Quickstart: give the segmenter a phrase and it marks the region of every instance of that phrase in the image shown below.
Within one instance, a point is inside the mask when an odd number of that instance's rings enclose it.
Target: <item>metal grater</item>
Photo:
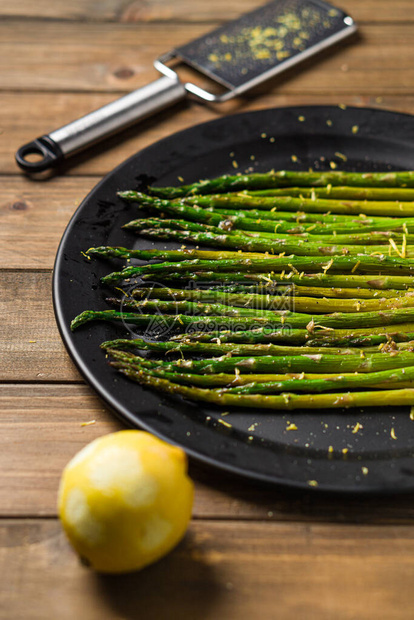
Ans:
[[[162,72],[166,71],[163,63],[173,58],[181,60],[229,89],[227,95],[215,96],[198,88],[189,91],[208,100],[221,101],[226,100],[251,88],[276,75],[356,31],[356,27],[351,17],[329,4],[316,0],[276,0],[244,16],[167,54],[156,61],[155,66]]]
[[[341,10],[321,0],[274,0],[274,1],[187,44],[162,55],[154,63],[155,68],[163,74],[161,78],[65,126],[22,146],[16,153],[16,161],[21,168],[29,172],[38,172],[56,165],[67,157],[108,136],[184,98],[189,94],[200,100],[211,102],[223,102],[238,95],[297,64],[307,58],[352,34],[356,29],[353,19]],[[214,94],[191,82],[182,83],[174,68],[179,64],[185,64],[195,69],[226,89],[222,94]],[[40,156],[40,160],[32,162],[26,158],[33,153]]]

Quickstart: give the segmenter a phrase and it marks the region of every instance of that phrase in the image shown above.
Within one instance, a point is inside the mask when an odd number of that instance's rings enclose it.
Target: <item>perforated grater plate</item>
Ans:
[[[158,63],[174,58],[186,63],[229,89],[229,93],[218,98],[204,97],[213,100],[224,100],[241,93],[353,33],[357,29],[352,18],[339,9],[319,0],[276,0],[210,33],[172,51],[157,61],[156,67],[162,70]],[[195,94],[201,95],[201,89],[197,88]]]

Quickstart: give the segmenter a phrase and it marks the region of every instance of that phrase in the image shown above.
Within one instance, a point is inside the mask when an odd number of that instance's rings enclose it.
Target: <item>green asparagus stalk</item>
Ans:
[[[361,173],[340,171],[326,172],[290,171],[270,171],[266,173],[258,173],[238,175],[224,175],[213,179],[209,179],[178,187],[150,187],[150,193],[162,197],[172,198],[194,194],[204,194],[216,192],[224,192],[249,189],[268,189],[277,187],[298,186],[304,186],[325,187],[329,185],[336,186],[347,186],[368,188],[375,187],[414,187],[414,172],[409,171],[387,172],[375,172]]]
[[[184,199],[183,203],[190,205],[197,205],[205,207],[248,209],[257,209],[267,211],[303,211],[311,213],[328,213],[346,215],[356,215],[363,214],[368,216],[395,217],[414,217],[414,202],[380,201],[346,201],[304,198],[287,197],[252,196],[251,194],[231,193],[203,196],[189,197]]]
[[[155,277],[160,274],[184,272],[190,273],[207,271],[224,272],[236,271],[242,269],[257,272],[274,270],[280,272],[290,270],[300,276],[300,271],[322,271],[326,274],[328,272],[368,272],[397,273],[407,275],[414,273],[414,260],[397,257],[362,255],[356,257],[344,256],[334,256],[330,258],[292,256],[265,257],[261,259],[245,259],[242,254],[239,258],[219,261],[199,260],[185,260],[177,263],[173,262],[158,263],[141,266],[130,266],[119,272],[114,272],[102,278],[102,282],[111,283],[150,274]],[[372,276],[369,282],[381,281],[380,277]],[[407,279],[408,284],[412,286],[412,279]]]
[[[166,282],[183,282],[218,283],[222,286],[226,283],[243,283],[248,285],[254,283],[267,287],[271,290],[280,283],[285,284],[290,283],[308,285],[315,287],[329,287],[327,286],[350,288],[357,287],[363,289],[374,289],[382,292],[393,289],[402,290],[410,290],[414,283],[412,276],[353,275],[322,272],[318,273],[303,273],[297,274],[292,271],[277,273],[273,272],[249,273],[238,271],[231,272],[199,271],[195,270],[191,272],[172,272],[164,274],[157,274],[157,281]],[[146,282],[152,280],[154,276],[150,274],[144,274],[141,279]]]
[[[233,194],[203,195],[176,199],[168,201],[161,199],[155,199],[159,204],[184,205],[201,208],[208,212],[224,215],[233,215],[239,217],[249,217],[254,219],[259,217],[264,220],[274,220],[288,225],[293,223],[312,224],[338,228],[361,225],[362,226],[377,226],[381,229],[392,226],[402,226],[405,221],[408,227],[412,227],[414,218],[402,218],[397,215],[391,216],[370,214],[369,218],[363,211],[361,207],[361,213],[333,213],[329,210],[320,212],[306,211],[302,209],[294,209],[283,211],[279,199],[275,199],[273,205],[270,198],[241,193]],[[328,208],[331,201],[327,200],[325,204]],[[361,201],[361,206],[370,203]],[[401,204],[395,201],[394,206]],[[412,202],[402,204],[412,205]],[[314,201],[310,199],[309,203]]]
[[[237,192],[224,194],[186,197],[180,203],[187,205],[196,205],[204,207],[248,209],[255,209],[267,211],[302,211],[312,213],[325,213],[345,215],[357,215],[362,214],[370,216],[390,217],[388,216],[401,217],[414,217],[414,202],[382,201],[347,201],[305,198],[261,196]]]
[[[222,387],[227,386],[235,379],[235,375],[231,375],[223,373],[212,375],[199,375],[187,373],[173,373],[156,368],[150,369],[137,363],[129,363],[116,361],[114,362],[110,362],[110,365],[118,369],[129,368],[136,370],[145,370],[146,373],[153,376],[172,380],[178,383],[186,385],[193,385],[208,388],[222,386]],[[256,377],[272,377],[272,375],[253,375]],[[241,382],[234,384],[237,385],[242,384]],[[248,382],[245,375],[246,383]]]
[[[350,252],[357,251],[359,246],[359,251],[367,253],[377,252],[388,253],[404,253],[404,257],[408,258],[413,257],[413,247],[414,235],[389,231],[374,231],[349,234],[327,234],[319,235],[307,233],[289,234],[280,234],[276,231],[270,232],[259,230],[255,230],[253,225],[248,224],[243,229],[236,225],[230,230],[226,230],[226,234],[241,236],[242,235],[252,238],[273,240],[275,243],[290,242],[294,241],[300,247],[305,244],[307,245],[318,244],[324,246],[335,245],[339,248],[346,248]],[[403,250],[399,249],[395,250],[395,244],[404,244]],[[224,228],[216,227],[221,233]],[[256,225],[258,229],[263,225],[260,223]],[[188,229],[183,226],[182,229]]]
[[[372,200],[377,201],[381,200],[390,201],[414,201],[414,189],[408,188],[376,188],[372,187],[366,188],[361,187],[331,186],[326,187],[296,187],[280,188],[265,190],[260,190],[249,192],[253,195],[270,196],[283,196],[310,197],[314,196],[320,198],[336,199],[355,200]]]
[[[164,285],[165,289],[161,285],[148,287],[138,286],[128,291],[129,296],[137,299],[152,298],[168,299],[170,297],[177,299],[187,298],[191,295],[197,297],[199,293],[203,295],[211,295],[212,299],[216,294],[220,296],[229,294],[242,295],[262,295],[266,297],[266,303],[271,304],[272,297],[277,305],[279,299],[289,296],[306,297],[325,297],[354,299],[359,298],[364,298],[368,299],[377,298],[381,299],[404,296],[406,294],[396,289],[383,291],[358,288],[341,288],[309,287],[277,283],[273,286],[259,283],[251,285],[238,284],[226,285],[219,285],[212,288],[195,289],[191,286],[179,289]]]
[[[295,239],[278,239],[268,238],[252,233],[241,234],[240,231],[229,233],[215,232],[220,229],[204,226],[204,232],[192,232],[193,223],[181,221],[176,225],[176,229],[164,228],[161,219],[155,228],[145,228],[144,220],[136,220],[128,224],[128,228],[138,231],[143,236],[160,240],[173,240],[185,243],[203,244],[215,247],[225,247],[254,252],[267,252],[293,254],[297,256],[333,256],[337,254],[347,255],[372,254],[386,254],[388,250],[387,246],[377,245],[373,246],[331,245],[326,246],[321,243],[312,243]],[[414,255],[411,246],[405,249],[395,251],[400,252],[401,256]]]
[[[229,317],[231,316],[195,316],[179,314],[175,315],[166,315],[152,314],[146,315],[133,312],[127,312],[111,310],[98,311],[90,310],[86,310],[73,319],[70,326],[72,331],[89,322],[94,321],[108,321],[120,322],[123,324],[132,324],[142,328],[150,326],[164,325],[168,327],[181,329],[191,326],[196,326],[200,329],[210,325],[212,329],[218,325],[220,329],[245,327],[245,329],[267,325],[271,327],[279,327],[285,319],[283,315],[280,316],[276,315],[270,321],[269,317],[247,316]]]
[[[194,207],[197,206],[202,207],[205,211],[216,213],[223,216],[249,217],[253,219],[272,220],[286,227],[287,232],[293,225],[320,226],[321,230],[325,228],[329,230],[345,228],[357,228],[358,232],[361,228],[370,227],[384,229],[394,228],[398,226],[402,228],[404,222],[407,222],[407,227],[412,228],[414,218],[389,217],[373,216],[368,217],[362,213],[356,215],[350,214],[333,214],[328,211],[327,213],[316,213],[306,212],[302,210],[294,211],[281,211],[276,205],[270,209],[257,209],[253,207],[249,208],[238,209],[229,205],[209,206],[207,201],[207,196],[199,196],[197,200],[207,204],[197,205],[196,200],[196,197],[183,199],[176,199],[169,202],[172,204],[189,204]]]
[[[232,331],[228,330],[220,331],[203,331],[199,332],[189,331],[172,336],[171,340],[175,342],[195,342],[246,343],[281,343],[293,345],[301,345],[305,344],[310,347],[319,346],[335,346],[358,347],[376,346],[387,343],[410,341],[414,340],[414,323],[401,324],[396,327],[390,326],[370,328],[368,334],[366,329],[322,329],[316,324],[306,329],[297,329],[281,327],[277,329],[265,327],[261,327],[249,330]]]
[[[109,310],[102,311],[86,310],[72,320],[70,329],[74,330],[80,326],[89,322],[98,320],[107,321],[119,321],[145,327],[157,321],[162,322],[166,325],[185,328],[190,325],[198,325],[200,330],[209,325],[209,330],[242,329],[253,329],[260,327],[276,328],[285,325],[295,328],[306,328],[313,330],[315,324],[327,328],[344,328],[349,329],[367,327],[375,327],[383,325],[393,325],[414,322],[414,308],[404,308],[375,312],[343,313],[315,316],[307,314],[282,311],[271,318],[267,316],[230,316],[222,315],[218,316],[204,315],[199,316],[181,315],[142,315],[138,313]]]
[[[121,247],[102,246],[89,248],[85,253],[89,256],[98,256],[104,258],[111,258],[147,260],[181,261],[191,259],[220,260],[234,258],[240,258],[240,252],[214,251],[206,251],[194,249],[164,250],[155,249],[137,250]],[[263,253],[242,253],[245,258],[264,258]]]
[[[358,288],[319,287],[292,285],[284,285],[276,282],[273,286],[259,283],[252,285],[237,284],[231,285],[224,285],[218,286],[215,290],[225,293],[240,293],[270,295],[291,295],[297,297],[302,297],[306,296],[313,297],[320,297],[350,299],[392,298],[401,296],[401,291],[395,289],[381,290]],[[141,289],[135,289],[130,293],[135,295],[135,290]],[[414,293],[414,288],[409,290]]]
[[[252,293],[248,294],[229,293],[212,290],[193,289],[151,288],[134,289],[132,294],[135,299],[144,299],[173,300],[177,302],[181,300],[202,302],[239,307],[244,309],[251,308],[277,311],[289,309],[298,312],[327,313],[334,312],[361,312],[407,307],[414,307],[414,295],[408,293],[404,296],[386,299],[353,299],[335,298],[331,299],[282,295],[263,295]],[[132,307],[127,300],[126,307]],[[119,300],[115,300],[117,304],[123,303]],[[138,307],[142,308],[142,303]]]
[[[338,374],[345,372],[358,372],[365,373],[414,366],[414,352],[397,352],[392,356],[381,353],[370,353],[363,356],[359,355],[325,354],[308,354],[292,356],[237,356],[231,357],[225,356],[200,360],[187,359],[160,363],[162,369],[170,372],[181,371],[189,372],[198,374],[235,373],[237,368],[241,373],[289,373],[308,372],[317,373],[331,372],[335,369]],[[116,341],[103,343],[102,348],[116,348]]]
[[[279,311],[241,307],[234,307],[220,303],[205,303],[194,301],[179,301],[169,300],[167,301],[157,298],[151,300],[145,299],[141,301],[133,299],[128,296],[123,299],[113,298],[107,298],[107,301],[113,305],[131,310],[148,314],[152,313],[173,314],[190,313],[195,315],[199,314],[218,317],[223,316],[232,316],[236,317],[243,316],[254,317],[258,316],[271,319],[278,315]]]
[[[285,391],[315,393],[344,390],[345,389],[356,389],[375,388],[383,390],[386,389],[399,389],[402,384],[414,386],[414,367],[410,367],[393,370],[346,376],[340,375],[333,378],[321,378],[316,380],[298,379],[286,379],[283,381],[253,382],[249,385],[232,387],[227,390],[227,393],[252,394],[262,393],[260,394],[283,392]],[[173,373],[170,380],[173,380]]]
[[[304,286],[293,285],[292,294],[297,297],[301,297],[305,296],[350,299],[361,298],[365,299],[380,298],[389,298],[398,297],[406,294],[396,289],[383,290],[356,288],[331,288]],[[414,289],[409,289],[408,293],[411,294],[414,290]]]
[[[190,386],[183,385],[152,376],[145,372],[125,368],[120,371],[131,379],[141,384],[171,395],[178,395],[190,400],[203,401],[222,406],[233,406],[283,410],[304,409],[341,408],[375,406],[379,407],[391,405],[398,406],[414,404],[414,389],[408,388],[392,390],[326,394],[318,394],[314,395],[285,393],[278,395],[246,394],[229,394],[222,390],[211,390]]]
[[[146,218],[140,218],[127,223],[123,227],[123,228],[132,230],[136,232],[146,229],[161,230],[167,229],[181,231],[187,231],[197,233],[203,233],[207,231],[220,235],[223,231],[223,229],[217,226],[209,225],[191,221],[174,219]]]
[[[160,353],[187,353],[191,354],[216,356],[228,354],[236,356],[258,356],[262,355],[281,356],[289,356],[325,354],[338,355],[351,355],[360,356],[360,350],[355,348],[321,347],[313,347],[269,344],[248,344],[200,342],[184,341],[186,342],[176,342],[172,341],[158,342],[148,341],[142,338],[135,338],[133,339],[119,339],[102,344],[102,348],[107,348],[114,349],[118,348],[125,349],[154,351]],[[368,351],[368,353],[376,353],[378,348],[374,347],[372,351]],[[412,348],[414,343],[410,343]]]
[[[207,201],[207,196],[196,197],[181,199],[175,199],[169,202],[173,204],[186,204],[203,207],[205,211],[211,212],[215,212],[221,215],[236,215],[239,217],[247,217],[256,218],[260,217],[265,220],[272,220],[286,224],[288,227],[295,223],[323,225],[332,226],[345,227],[350,225],[355,226],[360,222],[362,223],[384,225],[388,222],[396,223],[397,222],[401,223],[401,218],[373,216],[368,218],[365,214],[353,215],[346,215],[327,213],[318,213],[304,212],[303,210],[293,211],[280,211],[276,205],[270,209],[255,209],[255,207],[239,209],[228,203],[219,204],[218,206],[210,206]],[[198,206],[197,201],[204,203]],[[411,222],[411,218],[406,220]]]
[[[268,225],[272,221],[274,233],[299,234],[306,233],[314,235],[357,234],[371,232],[383,233],[388,232],[408,234],[414,233],[414,218],[388,218],[343,216],[343,221],[333,222],[325,221],[325,215],[318,216],[319,221],[309,221],[303,217],[311,214],[297,213],[287,221],[279,219],[279,211],[244,210],[207,208],[203,211],[214,213],[228,219],[235,218],[239,220],[260,220]]]

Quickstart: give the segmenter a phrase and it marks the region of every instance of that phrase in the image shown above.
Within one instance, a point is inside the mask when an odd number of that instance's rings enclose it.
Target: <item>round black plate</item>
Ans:
[[[117,190],[140,188],[148,182],[160,185],[177,185],[179,176],[187,182],[237,171],[279,169],[329,169],[332,161],[341,169],[362,170],[414,169],[414,117],[379,110],[348,108],[342,106],[271,109],[227,117],[197,126],[171,136],[136,154],[105,177],[85,199],[68,225],[57,254],[53,281],[56,318],[66,347],[83,376],[111,408],[129,424],[139,426],[183,447],[191,456],[217,467],[258,480],[298,487],[338,491],[367,492],[393,492],[414,490],[414,422],[407,407],[358,410],[275,412],[255,410],[232,411],[222,419],[232,424],[231,429],[217,421],[223,412],[186,401],[162,396],[128,381],[109,366],[99,348],[101,341],[116,337],[130,337],[127,329],[121,325],[91,323],[71,334],[69,327],[70,319],[85,309],[106,309],[106,294],[98,280],[115,266],[99,260],[86,260],[81,253],[91,246],[118,245],[129,247],[164,247],[122,230],[120,225],[134,218],[136,210],[116,197]],[[290,424],[295,424],[298,430],[287,430]]]

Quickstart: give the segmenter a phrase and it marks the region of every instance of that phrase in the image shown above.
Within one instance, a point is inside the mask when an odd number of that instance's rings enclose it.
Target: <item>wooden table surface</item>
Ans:
[[[258,89],[256,94],[216,110],[192,103],[161,114],[71,162],[64,172],[43,180],[28,179],[16,167],[13,154],[20,145],[157,78],[151,62],[157,55],[261,4],[259,0],[36,0],[0,0],[0,357],[0,619],[12,620],[140,618],[161,620],[228,619],[405,619],[414,617],[414,497],[353,498],[262,488],[191,463],[190,471],[196,486],[194,516],[184,541],[167,558],[140,573],[119,577],[101,577],[82,567],[66,541],[56,516],[56,492],[62,468],[79,449],[97,436],[122,428],[78,375],[64,348],[55,325],[51,300],[51,269],[59,240],[75,207],[104,174],[140,149],[171,133],[229,112],[297,104],[350,104],[414,113],[414,17],[412,0],[342,0],[341,6],[355,18],[361,30],[357,39],[302,69]],[[88,420],[97,420],[92,426],[81,426]]]

